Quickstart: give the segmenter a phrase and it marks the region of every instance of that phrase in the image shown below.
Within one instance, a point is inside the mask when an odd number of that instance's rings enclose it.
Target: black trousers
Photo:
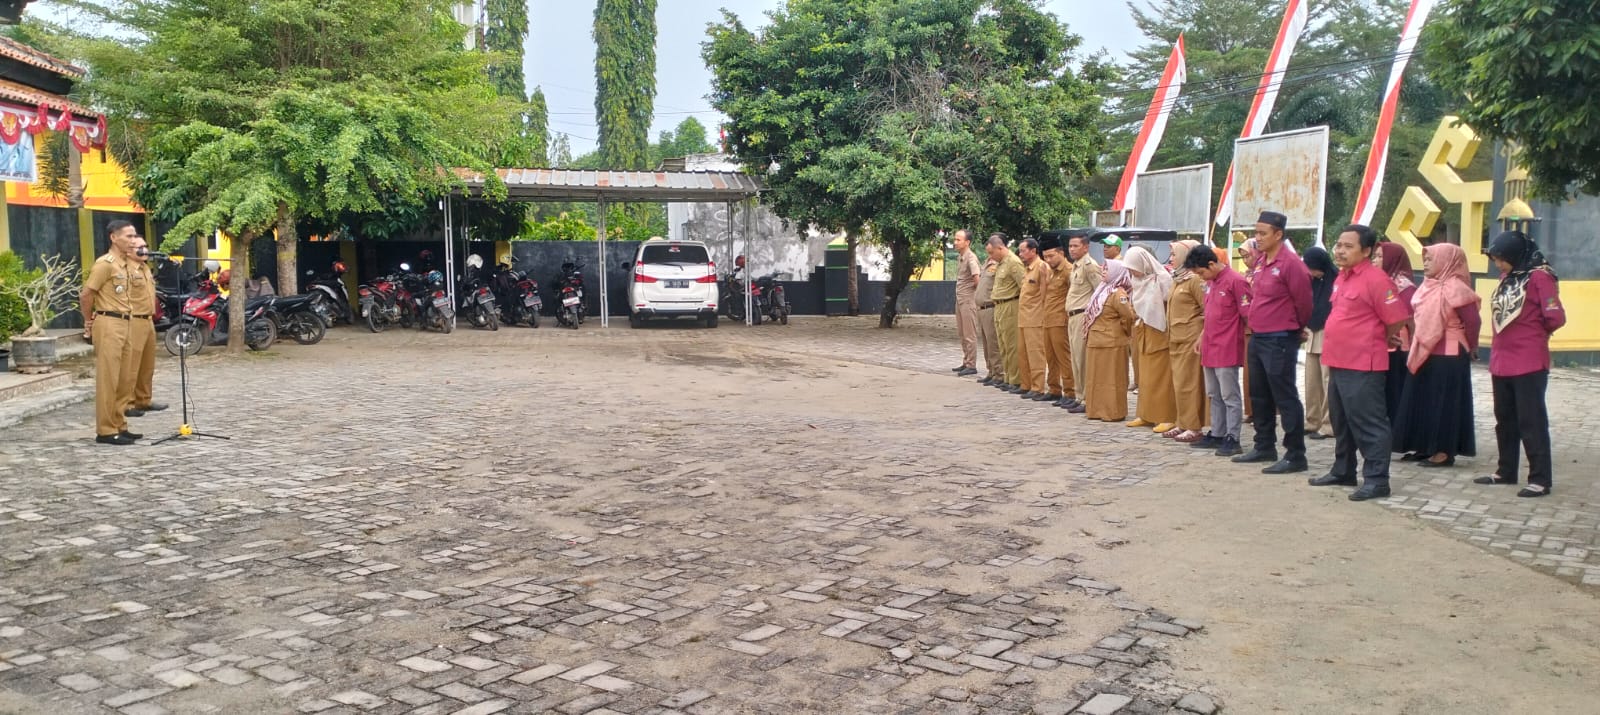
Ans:
[[[1356,463],[1358,452],[1363,462],[1361,472],[1363,479],[1388,481],[1390,468],[1392,433],[1386,404],[1387,374],[1382,371],[1365,371],[1331,368],[1328,395],[1329,410],[1335,438],[1335,461],[1329,473],[1339,478],[1354,479],[1356,475]]]
[[[1287,458],[1303,460],[1305,456],[1304,407],[1299,395],[1296,374],[1299,341],[1295,335],[1272,337],[1256,334],[1251,336],[1248,346],[1249,374],[1249,388],[1255,437],[1254,448],[1266,451],[1276,451],[1276,420],[1281,417]]]
[[[1519,476],[1519,452],[1525,449],[1529,464],[1529,483],[1549,488],[1553,486],[1552,452],[1547,409],[1545,398],[1549,374],[1547,369],[1533,373],[1512,377],[1492,377],[1493,398],[1499,456],[1496,474],[1504,479],[1516,480]]]

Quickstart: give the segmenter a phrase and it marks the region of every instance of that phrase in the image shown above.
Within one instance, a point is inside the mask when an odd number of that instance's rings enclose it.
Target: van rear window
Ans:
[[[710,262],[706,248],[700,245],[668,244],[654,244],[645,246],[640,261],[645,264],[706,264]]]

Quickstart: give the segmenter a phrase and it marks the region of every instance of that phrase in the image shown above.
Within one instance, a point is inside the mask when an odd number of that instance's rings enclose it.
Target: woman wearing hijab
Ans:
[[[1559,298],[1557,277],[1534,242],[1519,231],[1502,232],[1491,241],[1488,254],[1503,275],[1492,298],[1491,309],[1494,335],[1491,348],[1490,365],[1499,459],[1495,474],[1474,479],[1476,484],[1518,484],[1519,447],[1526,451],[1529,463],[1528,485],[1516,494],[1520,497],[1541,497],[1551,493],[1553,481],[1552,455],[1545,398],[1550,365],[1549,336],[1565,324],[1566,317]]]
[[[1307,342],[1304,379],[1304,399],[1306,408],[1305,431],[1307,437],[1314,439],[1332,438],[1333,427],[1329,418],[1327,400],[1328,369],[1321,365],[1321,356],[1325,325],[1332,308],[1331,298],[1338,271],[1330,254],[1318,245],[1306,250],[1304,261],[1312,277],[1311,284],[1313,303],[1312,313],[1307,326],[1311,336]]]
[[[1404,247],[1395,243],[1386,241],[1379,244],[1380,254],[1380,265],[1391,281],[1401,304],[1409,309],[1416,287],[1413,278],[1414,274],[1408,253]],[[1408,373],[1406,366],[1411,340],[1411,329],[1401,329],[1399,346],[1390,348],[1386,387],[1387,409],[1393,431]],[[1402,461],[1413,461],[1421,457],[1408,455],[1410,459],[1402,458]]]
[[[1086,394],[1086,416],[1090,419],[1114,422],[1126,420],[1128,385],[1127,354],[1132,330],[1137,316],[1129,299],[1128,290],[1131,286],[1131,275],[1125,264],[1118,260],[1108,260],[1105,264],[1105,277],[1096,289],[1087,308],[1084,329],[1086,336]]]
[[[1205,280],[1184,265],[1189,253],[1201,245],[1198,241],[1184,240],[1172,243],[1168,267],[1173,268],[1172,286],[1166,306],[1169,346],[1168,353],[1172,370],[1172,382],[1176,411],[1176,426],[1162,434],[1183,443],[1199,442],[1208,421],[1205,379],[1198,348],[1204,325],[1203,309],[1206,290]]]
[[[1475,444],[1470,366],[1481,327],[1480,298],[1473,290],[1465,252],[1457,244],[1433,244],[1424,249],[1424,281],[1413,296],[1414,340],[1406,363],[1411,376],[1407,379],[1395,425],[1393,451],[1419,454],[1421,467],[1452,467],[1457,455],[1475,456]]]
[[[1242,274],[1246,281],[1253,285],[1255,275],[1266,254],[1260,250],[1256,238],[1250,238],[1239,244],[1239,257],[1244,267]],[[1242,383],[1241,392],[1244,408],[1244,421],[1248,423],[1253,419],[1249,387],[1250,382],[1248,360],[1241,369],[1241,377]],[[1251,332],[1246,322],[1244,342],[1249,344]]]
[[[1136,405],[1136,418],[1127,423],[1128,427],[1150,427],[1154,432],[1162,434],[1174,429],[1176,406],[1172,382],[1168,377],[1171,373],[1168,329],[1167,300],[1172,291],[1173,278],[1149,250],[1139,245],[1127,249],[1124,255],[1125,264],[1131,275],[1130,299],[1139,321],[1134,330],[1133,353],[1135,376],[1142,375],[1146,377]]]

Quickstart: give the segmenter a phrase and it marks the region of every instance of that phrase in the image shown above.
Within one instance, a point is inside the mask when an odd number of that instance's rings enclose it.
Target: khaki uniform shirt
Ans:
[[[1087,308],[1095,290],[1101,281],[1100,267],[1087,253],[1081,260],[1073,262],[1071,272],[1071,282],[1066,298],[1066,306],[1069,311],[1083,310]]]
[[[988,258],[981,268],[976,290],[976,299],[980,309],[993,308],[991,296],[997,270],[999,263]]]
[[[956,299],[958,304],[964,304],[971,303],[977,300],[977,290],[980,268],[976,255],[970,249],[958,256],[958,267],[956,287]]]
[[[98,311],[145,316],[153,314],[155,297],[153,278],[147,264],[135,258],[123,259],[109,252],[97,258],[91,268],[85,286],[95,294],[93,309]]]
[[[996,272],[995,280],[991,295],[991,301],[1002,302],[1017,298],[1020,294],[1026,271],[1019,257],[1015,254],[1008,251],[1000,262]]]
[[[1031,266],[1025,266],[1024,278],[1019,298],[1019,328],[1035,328],[1044,327],[1047,310],[1046,297],[1050,280],[1050,271],[1048,265],[1044,260],[1036,258]]]
[[[1068,317],[1066,307],[1066,297],[1071,284],[1071,263],[1063,260],[1059,268],[1052,268],[1048,269],[1049,280],[1045,296],[1045,310],[1044,327],[1064,327],[1068,325]]]
[[[1119,289],[1108,297],[1099,315],[1089,328],[1086,346],[1090,348],[1126,348],[1130,343],[1130,338],[1137,316],[1126,292]]]
[[[1190,274],[1186,279],[1176,281],[1167,303],[1168,337],[1172,343],[1187,348],[1200,340],[1204,323],[1203,310],[1205,295],[1205,281],[1197,275]]]

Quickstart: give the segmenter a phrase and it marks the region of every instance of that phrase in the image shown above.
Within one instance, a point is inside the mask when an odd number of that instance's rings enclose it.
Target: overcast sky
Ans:
[[[594,108],[593,0],[529,0],[530,28],[525,61],[527,87],[542,86],[549,106],[551,130],[570,135],[574,156],[592,150],[597,136]],[[765,24],[764,13],[780,4],[775,0],[658,0],[657,93],[651,139],[693,114],[706,126],[713,142],[719,116],[708,103],[711,77],[699,54],[707,23],[720,20],[720,7],[730,9],[749,27]],[[1124,0],[1048,0],[1045,7],[1067,23],[1073,32],[1084,38],[1083,54],[1106,48],[1118,59],[1141,40]]]

